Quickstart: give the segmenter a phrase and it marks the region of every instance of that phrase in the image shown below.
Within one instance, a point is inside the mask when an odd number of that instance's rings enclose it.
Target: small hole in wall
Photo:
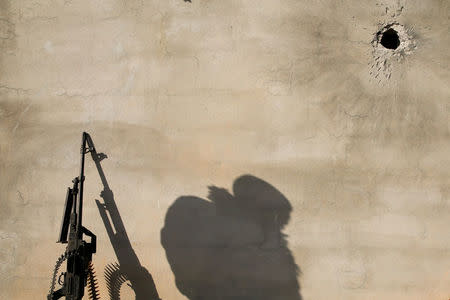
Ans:
[[[398,35],[397,31],[391,28],[382,33],[382,36],[380,41],[381,45],[388,49],[396,49],[400,44],[399,36]]]

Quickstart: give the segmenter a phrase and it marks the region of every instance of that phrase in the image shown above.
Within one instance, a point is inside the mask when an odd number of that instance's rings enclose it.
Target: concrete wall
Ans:
[[[141,299],[147,299],[138,288],[150,288],[151,276],[161,299],[296,299],[448,299],[450,292],[449,67],[449,2],[436,0],[390,1],[259,1],[179,0],[155,1],[133,0],[0,0],[0,299],[43,299],[48,292],[53,264],[65,247],[56,243],[66,188],[79,171],[79,145],[83,129],[91,134],[98,150],[109,157],[100,163],[113,194],[99,196],[104,187],[90,156],[86,162],[84,223],[98,235],[98,252],[94,257],[102,299],[109,299],[104,274],[115,268],[110,264],[122,259],[122,269],[128,263]],[[404,27],[404,49],[395,55],[380,46],[375,35],[383,26],[397,22]],[[110,240],[94,199],[115,204],[116,235]],[[125,284],[121,285],[122,299],[133,299],[133,291]]]

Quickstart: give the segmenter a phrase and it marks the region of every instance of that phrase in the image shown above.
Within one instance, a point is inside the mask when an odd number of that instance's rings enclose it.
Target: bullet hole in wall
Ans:
[[[381,45],[388,49],[393,49],[393,50],[397,49],[400,44],[399,36],[398,35],[397,31],[392,28],[390,28],[383,33],[380,41]]]
[[[412,28],[408,28],[397,22],[378,24],[382,26],[378,30],[374,35],[374,37],[371,43],[373,47],[372,52],[373,58],[370,69],[370,73],[377,82],[380,83],[390,79],[391,77],[394,65],[400,62],[410,55],[417,47]]]

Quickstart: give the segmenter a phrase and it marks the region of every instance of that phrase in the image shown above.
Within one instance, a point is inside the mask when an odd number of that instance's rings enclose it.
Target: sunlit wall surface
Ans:
[[[44,299],[48,292],[55,262],[65,247],[56,243],[67,188],[79,171],[81,131],[89,132],[98,150],[108,156],[100,162],[110,190],[100,195],[105,188],[93,161],[87,156],[83,224],[98,236],[98,250],[93,259],[102,299],[110,299],[118,290],[124,299],[147,299],[152,280],[161,300],[201,299],[296,300],[328,299],[447,300],[450,295],[450,229],[449,38],[449,7],[447,1],[405,1],[191,0],[144,1],[140,0],[0,0],[0,299]],[[108,235],[97,202],[113,205],[108,218],[114,219],[113,233]]]

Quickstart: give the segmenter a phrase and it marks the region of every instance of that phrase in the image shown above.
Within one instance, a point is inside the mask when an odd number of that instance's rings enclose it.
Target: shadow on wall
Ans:
[[[167,212],[164,227],[161,231],[161,241],[174,274],[178,289],[191,300],[212,299],[279,300],[301,300],[300,287],[297,278],[300,271],[287,245],[286,235],[281,230],[288,224],[292,208],[288,200],[270,184],[254,176],[245,175],[236,179],[233,185],[233,196],[225,189],[213,186],[209,187],[208,201],[194,196],[182,196],[175,201]]]
[[[137,300],[160,300],[158,293],[152,277],[146,268],[142,266],[131,244],[114,199],[113,193],[109,186],[100,163],[101,160],[107,157],[104,153],[97,153],[91,139],[88,135],[88,142],[91,149],[91,153],[102,182],[104,188],[100,195],[105,203],[96,200],[99,212],[119,263],[109,264],[105,269],[105,277],[111,300],[120,300],[120,289],[123,284],[128,281],[135,294]]]

